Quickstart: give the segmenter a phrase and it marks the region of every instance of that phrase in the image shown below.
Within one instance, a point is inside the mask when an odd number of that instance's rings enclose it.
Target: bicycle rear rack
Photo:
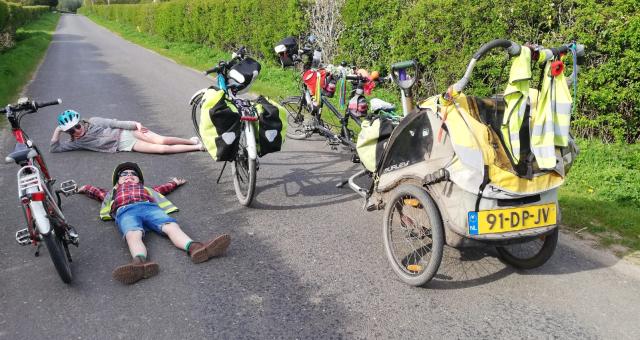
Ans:
[[[39,170],[36,167],[29,165],[23,167],[19,170],[17,174],[18,190],[18,196],[21,197],[28,193],[39,192],[43,192],[45,191],[42,183]],[[30,173],[26,172],[29,171]]]

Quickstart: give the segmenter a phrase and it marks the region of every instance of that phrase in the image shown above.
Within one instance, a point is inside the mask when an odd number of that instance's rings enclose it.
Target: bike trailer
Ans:
[[[542,235],[552,231],[560,222],[560,212],[558,204],[558,187],[563,184],[566,175],[578,152],[576,145],[568,133],[569,115],[571,111],[571,98],[562,72],[551,74],[549,64],[552,58],[541,56],[540,60],[544,65],[544,78],[540,89],[529,88],[528,83],[518,84],[530,74],[530,61],[525,57],[524,64],[515,59],[505,96],[478,98],[455,92],[431,97],[418,104],[418,110],[406,116],[392,133],[376,170],[377,183],[370,199],[379,207],[383,205],[385,195],[402,183],[409,182],[425,188],[437,205],[444,224],[446,243],[453,246],[459,246],[471,240],[498,241]],[[508,96],[515,88],[519,89],[516,102]],[[546,141],[535,141],[541,135],[545,135]],[[524,76],[514,68],[525,68]],[[522,55],[530,48],[521,46]],[[519,120],[514,125],[510,119]]]
[[[286,109],[273,100],[260,96],[257,100],[255,105],[259,116],[258,125],[256,130],[258,135],[257,137],[258,155],[261,157],[270,153],[280,151],[285,138],[287,127],[287,113]]]
[[[274,48],[275,52],[278,54],[280,62],[283,67],[288,67],[294,65],[294,56],[298,54],[298,45],[297,40],[293,37],[286,37],[277,44]]]
[[[226,97],[224,91],[210,88],[205,91],[201,101],[199,132],[203,142],[213,159],[217,161],[232,161],[237,153],[239,144],[241,129],[240,115],[237,109]]]

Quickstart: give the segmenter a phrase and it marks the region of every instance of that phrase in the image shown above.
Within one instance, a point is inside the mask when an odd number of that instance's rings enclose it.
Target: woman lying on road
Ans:
[[[157,154],[168,154],[204,150],[203,146],[197,137],[186,139],[159,135],[149,130],[140,123],[133,121],[121,121],[96,117],[91,118],[87,121],[81,120],[78,112],[71,110],[67,110],[58,115],[58,124],[51,138],[50,152],[62,152],[83,149],[94,151],[113,153],[119,151],[132,151]],[[70,141],[60,141],[60,132],[67,132],[70,136]]]

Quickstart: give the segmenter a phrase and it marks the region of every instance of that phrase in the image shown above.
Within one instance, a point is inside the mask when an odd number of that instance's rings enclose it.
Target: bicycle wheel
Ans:
[[[256,160],[249,158],[247,147],[246,135],[243,128],[243,130],[240,137],[237,155],[232,164],[233,182],[236,195],[240,203],[245,206],[249,206],[251,203],[255,192],[256,178]]]
[[[62,237],[62,235],[57,234],[55,228],[47,235],[42,235],[42,238],[48,250],[51,259],[58,274],[64,283],[70,283],[72,280],[72,275],[70,265],[66,256],[66,251],[65,253]]]
[[[418,186],[410,185],[403,185],[395,190],[385,209],[383,229],[384,244],[388,260],[393,270],[403,282],[413,286],[422,286],[431,280],[439,268],[442,258],[444,246],[444,232],[440,213],[435,203],[426,191]]]
[[[194,99],[192,106],[191,113],[192,122],[195,130],[196,135],[202,142],[202,139],[199,130],[199,120],[200,118],[198,109],[200,108],[201,101],[203,94],[200,95]]]
[[[508,264],[519,269],[533,269],[541,266],[549,260],[553,254],[557,244],[558,238],[558,229],[557,227],[549,234],[538,237],[528,242],[520,243],[504,246],[500,246],[496,247],[499,257]]]
[[[303,100],[303,97],[299,96],[292,96],[284,99],[280,103],[287,111],[287,121],[288,125],[286,135],[289,138],[300,140],[308,138],[311,134],[311,132],[305,129],[305,122],[308,124],[311,120],[311,113]]]

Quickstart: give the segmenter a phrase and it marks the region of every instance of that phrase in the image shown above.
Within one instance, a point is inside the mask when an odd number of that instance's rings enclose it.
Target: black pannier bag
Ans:
[[[286,37],[277,44],[274,49],[276,53],[278,53],[281,65],[284,67],[293,66],[295,57],[298,53],[298,45],[297,40],[293,37]]]
[[[256,101],[256,108],[259,114],[258,129],[258,155],[263,156],[270,153],[280,151],[283,143],[286,132],[287,125],[286,116],[286,109],[285,109],[277,103],[262,96],[260,96]]]
[[[238,150],[241,128],[240,116],[235,106],[225,98],[223,90],[208,89],[205,93],[201,110],[201,122],[199,128],[202,140],[211,156],[217,161],[230,161],[234,160]]]

